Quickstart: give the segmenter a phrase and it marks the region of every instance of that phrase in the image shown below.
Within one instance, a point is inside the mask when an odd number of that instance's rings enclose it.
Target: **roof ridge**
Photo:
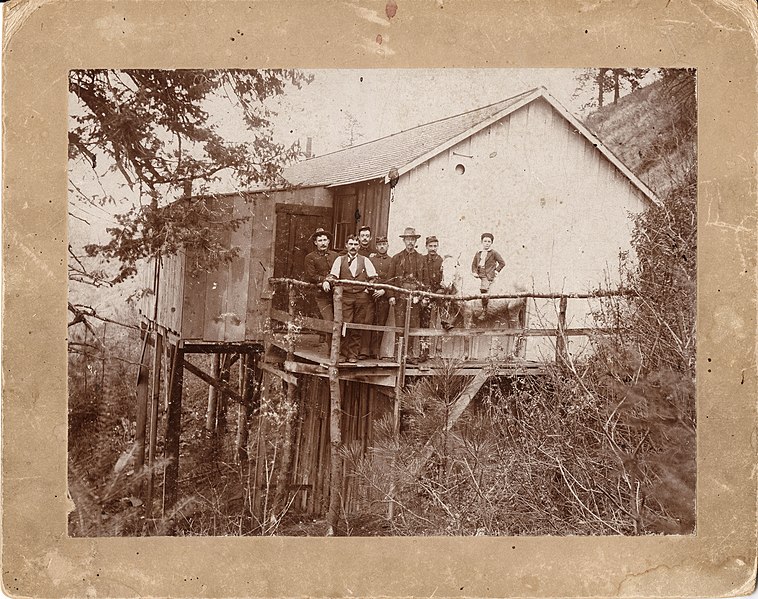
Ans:
[[[523,96],[526,96],[539,90],[545,90],[544,86],[538,86],[525,91],[510,97],[490,104],[424,123],[377,138],[336,150],[295,163],[288,166],[302,165],[315,160],[328,156],[330,156],[382,140],[388,139],[395,136],[423,127],[438,123],[492,107],[496,105],[512,101]]]

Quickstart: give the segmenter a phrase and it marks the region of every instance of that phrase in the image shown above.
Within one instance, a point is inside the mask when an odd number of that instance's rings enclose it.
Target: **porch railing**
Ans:
[[[272,309],[270,313],[271,319],[284,324],[288,332],[312,332],[332,334],[332,345],[330,349],[329,364],[336,367],[339,362],[340,338],[350,329],[364,331],[374,331],[395,334],[394,360],[399,368],[402,379],[408,362],[408,351],[410,339],[419,337],[433,340],[444,339],[463,339],[469,341],[473,339],[511,336],[516,340],[531,337],[546,337],[555,339],[555,361],[567,359],[567,336],[585,336],[612,332],[598,327],[567,328],[566,323],[568,299],[596,299],[615,296],[632,295],[627,289],[600,291],[592,293],[540,293],[530,292],[506,294],[475,294],[463,296],[454,296],[418,290],[410,290],[387,284],[339,280],[332,282],[335,321],[329,321],[296,313],[297,290],[317,289],[319,285],[289,278],[271,278],[270,282],[277,290],[285,288],[288,294],[288,311]],[[479,327],[450,329],[410,327],[412,305],[415,297],[419,301],[424,298],[458,302],[486,299],[537,299],[558,300],[557,327],[532,327],[528,325],[516,327]],[[407,297],[404,322],[392,326],[344,322],[342,315],[342,285],[382,289]],[[288,354],[294,353],[294,346],[289,349]],[[290,339],[294,341],[294,335],[289,335]]]

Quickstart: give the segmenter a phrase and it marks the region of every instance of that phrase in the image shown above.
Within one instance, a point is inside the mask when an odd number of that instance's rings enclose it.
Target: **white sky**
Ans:
[[[299,140],[305,150],[306,137],[312,137],[314,155],[321,155],[350,145],[351,125],[354,144],[365,142],[428,122],[477,108],[506,99],[534,87],[543,86],[573,113],[581,117],[581,107],[586,104],[592,94],[591,89],[574,99],[577,75],[582,71],[571,69],[381,69],[333,70],[304,71],[314,76],[313,82],[299,89],[288,85],[285,94],[266,103],[278,114],[272,119],[275,140],[288,145]],[[73,246],[96,239],[105,240],[105,227],[113,223],[113,214],[126,211],[128,205],[137,201],[137,193],[127,187],[117,174],[107,174],[107,160],[97,166],[101,177],[100,183],[80,164],[74,166],[71,173],[78,186],[87,193],[100,194],[107,193],[121,199],[121,205],[101,207],[72,202],[72,212],[88,221],[90,226],[70,218]],[[218,123],[218,131],[231,141],[245,141],[251,137],[234,107],[224,98],[207,106]],[[210,189],[219,192],[234,191],[233,185],[227,177]]]
[[[574,100],[578,71],[569,69],[365,69],[361,70],[328,70],[306,71],[314,75],[314,81],[300,90],[292,89],[277,104],[278,116],[275,120],[277,138],[287,144],[300,139],[304,147],[306,137],[312,137],[314,154],[321,155],[350,145],[350,118],[355,119],[354,142],[358,144],[435,120],[477,108],[506,99],[529,89],[543,85],[570,110],[577,114],[588,99],[587,94]]]

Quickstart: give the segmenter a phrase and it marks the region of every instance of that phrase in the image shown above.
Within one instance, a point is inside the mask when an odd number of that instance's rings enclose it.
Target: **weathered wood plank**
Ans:
[[[239,248],[239,254],[228,266],[228,274],[229,280],[225,313],[227,313],[224,340],[229,341],[244,341],[246,333],[246,323],[248,300],[250,268],[251,242],[252,227],[249,220],[230,233],[230,248]],[[233,200],[232,211],[232,218],[237,219],[251,218],[252,212],[242,196],[238,196]]]
[[[242,404],[246,402],[237,392],[233,387],[221,380],[213,377],[203,372],[193,364],[185,359],[182,359],[183,368],[185,368],[191,373],[215,388],[236,402]]]
[[[259,365],[261,369],[271,374],[276,376],[281,379],[294,386],[297,386],[298,382],[297,377],[293,375],[279,369],[270,364],[262,361]]]
[[[183,338],[189,340],[198,340],[203,339],[204,323],[206,308],[205,300],[206,296],[207,273],[203,270],[192,268],[195,258],[196,249],[185,253],[185,261],[184,276],[185,284],[183,294],[182,325],[181,330]]]

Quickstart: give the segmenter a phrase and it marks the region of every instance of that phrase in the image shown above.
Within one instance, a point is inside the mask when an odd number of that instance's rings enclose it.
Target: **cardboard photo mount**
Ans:
[[[3,459],[2,560],[4,592],[12,596],[247,596],[622,597],[730,596],[751,593],[756,579],[756,192],[758,128],[757,53],[758,16],[751,0],[681,1],[662,0],[488,1],[430,0],[392,2],[396,11],[379,1],[333,3],[320,0],[291,2],[67,1],[26,0],[4,4],[3,271]],[[698,448],[697,533],[682,537],[335,538],[68,538],[67,531],[66,439],[67,395],[66,372],[68,71],[79,68],[298,68],[591,67],[696,67],[699,103],[697,430]]]

